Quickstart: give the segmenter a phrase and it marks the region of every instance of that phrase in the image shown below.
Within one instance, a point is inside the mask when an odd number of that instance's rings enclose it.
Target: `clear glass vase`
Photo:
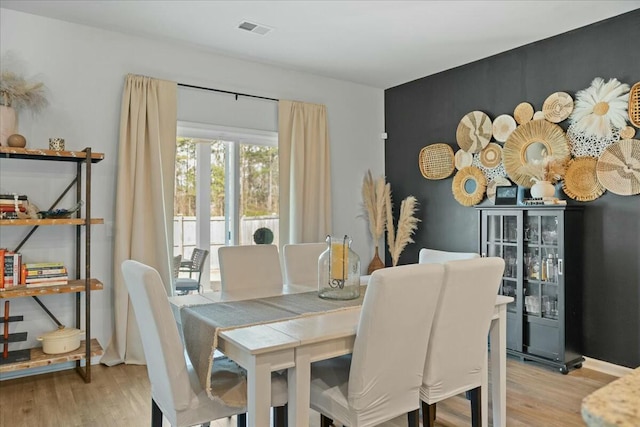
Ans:
[[[360,295],[360,258],[351,248],[351,239],[346,235],[342,238],[327,236],[326,240],[328,248],[319,256],[318,263],[318,294],[320,298],[339,300],[346,300],[358,298]]]

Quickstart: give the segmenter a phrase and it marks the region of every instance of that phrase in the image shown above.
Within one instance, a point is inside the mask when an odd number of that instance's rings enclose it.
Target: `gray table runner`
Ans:
[[[211,377],[213,366],[213,355],[216,348],[219,332],[247,326],[276,322],[303,316],[323,313],[361,306],[366,289],[363,285],[360,297],[352,300],[327,300],[319,298],[316,291],[311,292],[292,294],[249,300],[224,302],[182,307],[180,313],[187,352],[199,378],[210,398],[217,399],[230,406],[246,406],[246,383],[243,379],[236,384],[237,392],[228,393],[229,384],[225,382],[224,389],[216,390],[216,383],[212,384]],[[221,399],[222,392],[236,397]]]

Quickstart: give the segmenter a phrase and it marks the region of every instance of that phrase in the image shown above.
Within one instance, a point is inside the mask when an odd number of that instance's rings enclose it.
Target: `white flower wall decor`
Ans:
[[[629,85],[620,82],[614,78],[605,83],[604,79],[597,77],[593,81],[590,87],[577,92],[574,109],[569,119],[575,132],[584,134],[585,136],[606,139],[611,139],[613,133],[625,127],[627,120],[627,108],[629,93]]]

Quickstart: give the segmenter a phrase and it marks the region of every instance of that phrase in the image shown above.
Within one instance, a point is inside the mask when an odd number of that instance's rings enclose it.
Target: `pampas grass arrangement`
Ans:
[[[385,181],[384,176],[374,180],[369,169],[363,180],[362,194],[365,212],[369,225],[369,233],[375,245],[375,252],[372,260],[368,267],[367,273],[370,274],[377,269],[384,267],[384,264],[380,258],[378,252],[378,244],[384,233],[386,221],[385,200],[384,194],[385,192]]]
[[[525,163],[522,168],[522,173],[531,176],[531,180],[536,182],[543,181],[548,181],[554,184],[559,181],[564,177],[566,170],[566,164],[563,160],[553,156],[544,156],[542,160],[535,160]]]
[[[392,260],[392,265],[396,267],[400,255],[407,245],[414,242],[411,237],[417,228],[417,224],[420,220],[414,216],[418,204],[415,197],[409,196],[401,203],[396,233],[393,218],[393,206],[390,183],[386,183],[384,176],[374,180],[369,169],[363,178],[362,194],[366,217],[369,224],[369,233],[376,246],[373,259],[369,265],[368,274],[379,268],[383,268],[384,264],[378,254],[378,243],[383,236],[386,228],[387,234],[387,243]]]
[[[0,104],[8,107],[12,107],[17,111],[24,109],[29,109],[34,114],[38,112],[48,105],[48,102],[45,95],[45,87],[43,83],[30,81],[25,78],[23,72],[24,66],[16,54],[12,51],[8,51],[2,55],[0,77]]]
[[[40,82],[32,83],[26,81],[24,77],[18,75],[12,72],[3,70],[0,76],[0,103],[8,107],[12,107],[18,110],[26,108],[36,113],[45,107],[48,103],[45,94],[44,84]]]
[[[376,245],[384,234],[385,226],[385,200],[384,196],[385,188],[385,180],[383,176],[374,181],[370,169],[365,176],[363,181],[362,194],[368,222],[370,235]]]
[[[399,215],[396,232],[394,228],[392,211],[393,207],[390,184],[387,183],[385,187],[385,203],[387,214],[387,242],[392,261],[392,266],[396,266],[400,255],[407,245],[414,242],[411,236],[417,228],[417,224],[420,220],[414,216],[417,209],[417,199],[413,196],[409,196],[401,202]]]

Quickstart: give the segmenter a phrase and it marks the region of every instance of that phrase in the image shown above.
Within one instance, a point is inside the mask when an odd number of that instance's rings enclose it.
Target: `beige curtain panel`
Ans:
[[[329,137],[326,107],[322,105],[282,100],[279,104],[280,213],[280,244],[295,243],[322,242],[331,231],[331,189]]]
[[[127,75],[122,101],[117,176],[113,275],[115,324],[113,336],[101,362],[111,366],[119,363],[144,364],[145,359],[135,318],[121,272],[121,263],[128,259],[137,260],[158,270],[170,296],[172,280],[170,257],[172,253],[172,226],[177,120],[177,83],[134,75]]]

